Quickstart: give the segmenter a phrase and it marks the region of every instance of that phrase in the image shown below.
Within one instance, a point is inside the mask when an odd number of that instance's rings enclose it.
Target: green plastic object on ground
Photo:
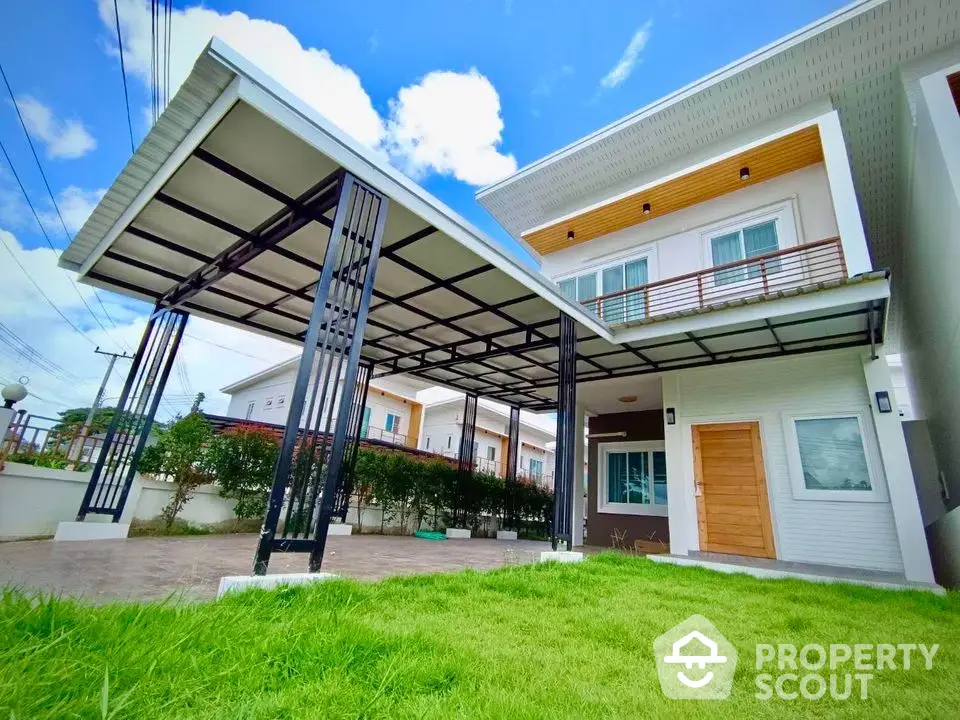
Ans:
[[[415,537],[428,540],[445,540],[446,538],[445,533],[426,531],[419,531],[419,530],[415,532]]]

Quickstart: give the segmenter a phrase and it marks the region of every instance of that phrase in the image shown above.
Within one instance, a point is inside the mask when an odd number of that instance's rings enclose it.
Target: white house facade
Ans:
[[[913,420],[911,389],[898,360],[888,366],[886,355],[900,349],[902,299],[890,300],[890,266],[896,288],[900,248],[877,194],[894,201],[896,169],[892,167],[882,189],[863,155],[862,143],[872,143],[876,129],[855,102],[867,56],[882,66],[884,81],[897,75],[897,56],[881,40],[883,23],[907,10],[894,2],[855,4],[546,157],[478,193],[479,201],[539,259],[542,271],[564,294],[610,323],[621,343],[638,350],[648,367],[635,377],[578,383],[578,410],[589,430],[585,543],[609,546],[612,539],[663,542],[675,557],[738,556],[889,572],[925,583],[934,579],[901,419]],[[930,286],[917,281],[928,295],[925,323],[941,322],[940,339],[956,339],[956,321],[933,307],[959,307]],[[948,90],[949,68],[940,72],[939,98],[960,131],[960,118]],[[948,283],[947,248],[927,249],[929,260]],[[945,409],[960,393],[941,393],[932,387],[942,418],[960,416]],[[862,310],[869,343],[855,342],[851,319]],[[941,227],[936,244],[959,247],[957,233]],[[948,353],[922,351],[923,359],[950,365]],[[862,45],[860,61],[845,55],[855,36]],[[810,333],[814,315],[827,321],[815,341]],[[929,37],[938,34],[933,14],[922,23]],[[943,196],[953,187],[944,178],[936,194]],[[957,28],[956,12],[938,19]],[[903,50],[907,36],[887,42]]]

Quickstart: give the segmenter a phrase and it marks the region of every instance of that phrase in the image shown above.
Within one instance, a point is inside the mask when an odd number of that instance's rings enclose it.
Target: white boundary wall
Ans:
[[[91,473],[52,469],[8,462],[0,474],[0,540],[53,535],[59,522],[75,520]],[[170,483],[148,479],[137,476],[131,488],[122,522],[127,523],[134,519],[149,520],[156,518],[172,496],[172,487]],[[201,486],[177,517],[197,525],[214,524],[234,518],[234,501],[220,497],[216,486]],[[107,516],[90,514],[86,521],[110,522]]]

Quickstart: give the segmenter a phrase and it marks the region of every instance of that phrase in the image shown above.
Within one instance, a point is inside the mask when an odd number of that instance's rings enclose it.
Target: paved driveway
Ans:
[[[221,576],[249,574],[257,538],[255,534],[213,536],[137,538],[116,541],[54,542],[49,540],[0,543],[0,586],[12,585],[83,598],[93,603],[121,599],[145,600],[162,599],[175,592],[191,599],[213,599]],[[529,562],[550,546],[546,543],[529,541],[510,542],[482,539],[430,541],[409,537],[359,535],[329,537],[323,569],[357,579],[374,580],[393,575],[461,570],[465,568],[490,569],[514,562]],[[270,564],[270,573],[305,572],[308,568],[306,554],[275,553]]]

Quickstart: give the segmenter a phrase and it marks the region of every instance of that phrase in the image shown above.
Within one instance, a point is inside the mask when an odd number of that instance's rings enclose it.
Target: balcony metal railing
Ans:
[[[390,431],[385,429],[372,426],[368,426],[361,434],[362,439],[383,441],[395,445],[408,446],[408,435]]]
[[[847,274],[840,238],[832,238],[813,242],[675,277],[649,283],[638,287],[597,296],[581,303],[610,324],[628,323],[684,311],[703,309],[730,301],[758,297],[807,285],[846,278]]]

